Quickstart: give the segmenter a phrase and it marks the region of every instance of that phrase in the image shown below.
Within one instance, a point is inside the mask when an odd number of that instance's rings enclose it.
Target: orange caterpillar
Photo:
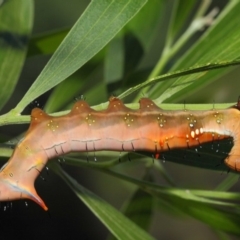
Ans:
[[[203,143],[226,138],[230,136],[234,138],[234,146],[225,161],[226,165],[233,170],[240,171],[240,129],[239,125],[240,121],[240,100],[236,107],[221,110],[199,111],[169,111],[163,110],[156,106],[150,99],[144,98],[140,100],[140,108],[137,110],[128,109],[119,99],[112,97],[109,102],[108,109],[101,111],[95,111],[83,100],[76,102],[69,114],[59,117],[54,117],[48,115],[38,108],[33,109],[31,115],[31,124],[25,136],[17,145],[12,156],[0,171],[0,201],[12,200],[25,198],[33,200],[40,205],[43,209],[47,210],[47,207],[43,201],[38,195],[34,187],[35,180],[49,159],[73,151],[97,151],[101,150],[124,151],[142,150],[154,152],[157,156],[160,152],[175,148],[185,148],[195,146]]]

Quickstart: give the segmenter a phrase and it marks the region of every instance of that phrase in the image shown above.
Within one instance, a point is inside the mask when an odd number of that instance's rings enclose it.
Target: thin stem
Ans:
[[[204,15],[209,6],[211,2],[211,0],[206,0],[204,1],[203,1],[192,22],[188,28],[187,29],[175,43],[171,46],[170,47],[168,43],[167,42],[164,48],[161,56],[155,67],[152,71],[147,79],[151,79],[159,75],[163,70],[169,60],[179,51],[196,32],[203,29],[204,26],[208,26],[212,24],[214,18],[218,12],[217,8],[212,9],[212,10],[209,14],[204,17]],[[149,87],[147,87],[142,90],[145,95],[148,91]]]

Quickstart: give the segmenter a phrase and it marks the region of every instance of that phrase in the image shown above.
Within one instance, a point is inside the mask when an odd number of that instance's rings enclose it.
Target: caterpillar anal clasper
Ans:
[[[10,159],[2,168],[0,172],[0,201],[4,201],[20,199],[31,199],[47,210],[45,203],[38,195],[34,187],[35,180],[49,159],[71,152],[76,151],[82,152],[91,151],[109,150],[122,152],[123,151],[137,151],[141,150],[153,152],[157,157],[163,151],[176,148],[186,148],[199,145],[206,142],[210,142],[230,137],[234,137],[234,145],[229,155],[225,160],[225,164],[230,168],[236,171],[240,171],[240,118],[239,103],[234,107],[222,110],[196,111],[169,111],[160,109],[151,99],[144,98],[139,101],[140,105],[139,110],[134,110],[127,108],[116,96],[109,99],[109,105],[106,110],[98,111],[93,110],[85,101],[81,100],[75,103],[70,113],[66,115],[58,117],[50,116],[40,109],[36,108],[32,110],[30,126],[24,138],[16,147]]]

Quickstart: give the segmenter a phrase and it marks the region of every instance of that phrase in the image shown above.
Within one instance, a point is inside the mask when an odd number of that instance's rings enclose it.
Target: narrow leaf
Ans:
[[[64,179],[69,186],[75,193],[92,211],[117,239],[131,239],[133,240],[138,239],[140,240],[155,239],[152,237],[139,227],[102,199],[96,195],[79,184],[65,172],[56,164],[54,164],[54,171]]]
[[[190,50],[186,52],[170,70],[170,71],[174,71],[188,67],[197,68],[200,66],[206,66],[214,64],[223,64],[238,61],[240,54],[240,42],[237,40],[240,36],[240,24],[239,20],[240,2],[235,0],[229,2],[217,18],[213,25],[209,28]],[[199,87],[209,83],[226,73],[226,69],[220,69],[213,72],[206,71],[205,74],[196,79],[193,77],[189,79],[189,76],[183,77],[167,82],[159,84],[154,86],[149,93],[151,97],[156,97],[160,96],[158,99],[159,102],[168,101],[175,101],[186,97],[186,95],[191,89],[191,92],[196,91]]]
[[[18,80],[24,63],[27,50],[28,39],[32,29],[33,19],[33,4],[32,0],[13,0],[9,1],[5,1],[0,7],[0,83],[1,87],[0,102],[0,110],[11,96]]]
[[[78,69],[84,64],[105,46],[117,33],[141,8],[145,4],[147,0],[129,0],[125,1],[109,0],[94,0],[90,4],[83,14],[76,23],[52,57],[37,79],[17,106],[17,112],[21,112],[26,105],[45,92],[58,84]]]

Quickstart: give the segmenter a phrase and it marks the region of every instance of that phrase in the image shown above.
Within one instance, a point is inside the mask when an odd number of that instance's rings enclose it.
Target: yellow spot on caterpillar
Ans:
[[[202,135],[203,131],[203,128],[200,128],[200,132]]]
[[[158,123],[161,128],[165,126],[163,125],[165,125],[167,121],[166,120],[163,116],[163,114],[159,114],[158,118],[157,116]]]
[[[58,123],[57,123],[52,120],[50,120],[50,121],[47,125],[47,126],[50,130],[54,132],[59,128]]]
[[[214,117],[216,118],[216,122],[217,124],[221,124],[223,120],[223,115],[221,113],[217,112],[215,112]]]
[[[199,133],[199,129],[196,129],[195,132],[197,136]]]
[[[130,127],[134,120],[133,117],[132,119],[129,113],[128,112],[124,118],[125,124],[126,122],[127,127]]]
[[[91,126],[95,123],[95,118],[94,120],[92,114],[89,113],[87,117],[85,117],[85,119],[88,125]]]

